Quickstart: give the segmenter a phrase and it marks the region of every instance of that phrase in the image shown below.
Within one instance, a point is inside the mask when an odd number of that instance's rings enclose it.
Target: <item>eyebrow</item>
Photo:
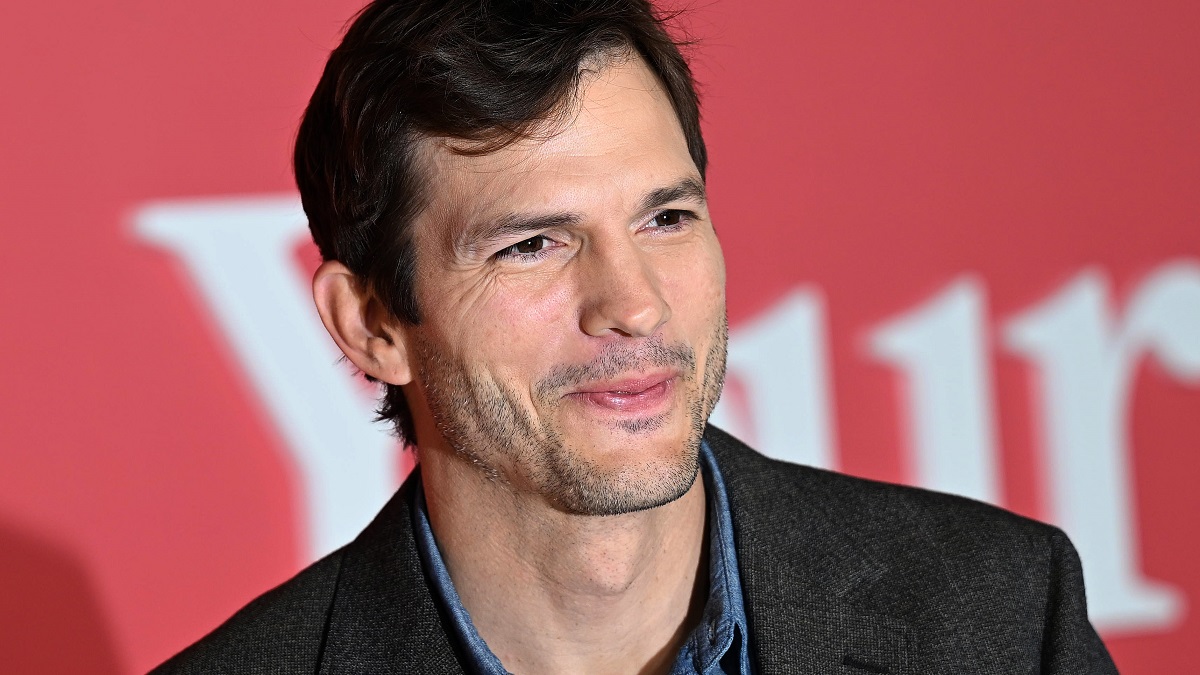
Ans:
[[[546,214],[509,213],[489,221],[467,227],[459,241],[465,248],[477,250],[491,242],[559,227],[577,226],[583,219],[581,214],[570,212],[558,212]],[[703,185],[694,178],[687,177],[669,186],[654,189],[642,197],[640,211],[646,211],[674,201],[691,201],[706,204],[706,195]]]
[[[641,210],[646,211],[674,201],[693,201],[702,204],[706,204],[706,193],[703,185],[693,178],[689,177],[683,179],[672,185],[651,191],[642,199]]]
[[[539,215],[512,213],[504,215],[481,226],[469,228],[466,239],[469,244],[475,245],[554,228],[577,225],[581,220],[580,214],[564,212]]]

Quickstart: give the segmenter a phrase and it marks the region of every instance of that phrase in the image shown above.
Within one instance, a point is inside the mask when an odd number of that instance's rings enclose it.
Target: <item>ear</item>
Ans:
[[[412,381],[412,373],[405,336],[396,324],[398,323],[373,295],[361,279],[339,261],[326,261],[319,266],[313,278],[313,297],[322,322],[337,345],[349,360],[364,373],[385,383],[403,385]]]

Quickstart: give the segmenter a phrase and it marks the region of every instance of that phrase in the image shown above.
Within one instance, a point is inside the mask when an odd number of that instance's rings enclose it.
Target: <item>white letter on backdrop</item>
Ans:
[[[997,503],[999,479],[995,450],[994,412],[991,396],[992,388],[983,283],[969,277],[957,281],[932,299],[874,330],[869,343],[874,356],[892,365],[904,375],[916,483],[927,488]]]
[[[1200,264],[1189,260],[1161,266],[1137,288],[1120,323],[1110,313],[1108,284],[1099,270],[1084,271],[1041,305],[1008,322],[1005,333],[1008,346],[1031,361],[1038,371],[1044,408],[1042,436],[1047,453],[1052,519],[1067,531],[1078,548],[1088,581],[1090,615],[1098,627],[1109,629],[1169,627],[1180,616],[1182,596],[1174,589],[1143,576],[1135,559],[1138,548],[1127,442],[1129,401],[1138,362],[1147,354],[1155,355],[1170,375],[1198,384],[1200,380]]]
[[[763,453],[781,460],[824,468],[835,468],[833,418],[828,375],[823,304],[818,290],[803,288],[793,291],[763,315],[731,331],[728,358],[728,373],[744,385],[751,420],[743,420],[724,397],[710,418],[713,423],[754,444]]]
[[[343,369],[335,364],[340,354],[322,326],[312,304],[310,285],[293,263],[294,248],[307,236],[306,220],[297,197],[280,197],[168,202],[149,205],[136,214],[136,232],[143,238],[178,255],[201,293],[295,459],[303,482],[302,530],[308,539],[303,558],[314,559],[344,544],[364,527],[392,494],[397,477],[398,443],[383,425],[372,423],[371,404]]]

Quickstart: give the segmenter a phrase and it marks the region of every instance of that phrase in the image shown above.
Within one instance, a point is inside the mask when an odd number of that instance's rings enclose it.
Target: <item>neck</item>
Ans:
[[[434,450],[422,454],[422,473],[431,524],[456,589],[478,632],[509,671],[524,673],[668,672],[683,641],[699,619],[707,593],[704,484],[699,476],[683,497],[660,507],[618,516],[583,516],[564,513],[538,498],[513,492],[454,455]]]

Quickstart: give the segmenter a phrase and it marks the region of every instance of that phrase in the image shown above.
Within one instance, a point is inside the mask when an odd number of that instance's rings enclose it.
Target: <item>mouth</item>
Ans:
[[[587,405],[615,412],[644,414],[656,412],[670,404],[679,376],[675,371],[663,371],[654,373],[603,381],[588,382],[566,396]]]

